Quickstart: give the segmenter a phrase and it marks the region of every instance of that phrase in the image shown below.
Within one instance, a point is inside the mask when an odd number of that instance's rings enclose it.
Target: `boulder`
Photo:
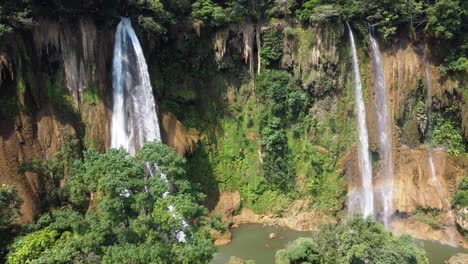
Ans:
[[[232,234],[228,231],[222,232],[218,230],[212,229],[210,229],[210,232],[214,239],[215,240],[214,243],[215,246],[219,246],[229,244],[231,241]]]
[[[220,214],[222,217],[222,221],[226,223],[230,226],[234,221],[234,214],[238,209],[240,205],[241,199],[241,197],[239,191],[221,191],[219,199],[214,209],[211,213],[211,215]]]
[[[459,227],[465,231],[468,231],[468,207],[457,207],[455,211],[456,216],[455,217],[456,223]]]
[[[446,264],[464,264],[468,263],[468,254],[458,253],[450,258],[449,260],[444,263]]]

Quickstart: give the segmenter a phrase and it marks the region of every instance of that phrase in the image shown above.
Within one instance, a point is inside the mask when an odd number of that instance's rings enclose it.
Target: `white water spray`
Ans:
[[[389,108],[388,104],[386,83],[385,82],[383,65],[382,65],[379,45],[372,27],[370,27],[370,39],[373,56],[374,70],[375,74],[374,83],[376,98],[376,107],[378,120],[379,148],[379,152],[381,163],[381,176],[380,191],[383,208],[383,221],[385,226],[388,227],[390,223],[393,212],[393,197],[394,179],[392,151],[392,144],[391,121]]]
[[[359,63],[353,33],[351,28],[347,22],[346,23],[348,28],[350,41],[352,50],[352,56],[354,77],[355,89],[355,104],[357,115],[359,140],[358,144],[359,148],[358,152],[359,158],[359,163],[361,174],[362,188],[362,192],[359,193],[360,206],[362,214],[366,217],[370,215],[374,215],[374,197],[372,181],[372,166],[370,157],[367,126],[366,121],[366,112],[362,89],[362,85],[359,67]]]
[[[159,124],[156,112],[155,101],[147,67],[142,48],[136,35],[133,29],[129,18],[122,18],[117,28],[114,52],[113,67],[113,108],[111,138],[111,148],[117,148],[122,147],[128,151],[131,155],[135,155],[136,151],[147,141],[161,141]]]
[[[133,29],[129,18],[122,18],[116,30],[113,64],[113,107],[111,137],[111,148],[124,148],[130,155],[134,156],[144,143],[150,141],[156,141],[161,142],[160,130],[159,123],[156,111],[156,106],[146,62],[141,45]],[[156,164],[149,164],[148,169],[152,176],[158,175],[158,169]],[[185,242],[185,233],[180,231],[177,235],[180,242]],[[171,212],[175,213],[174,205],[168,207]],[[167,182],[166,175],[161,174],[159,175]],[[184,228],[189,225],[181,219]],[[168,194],[168,191],[163,195],[164,199]]]

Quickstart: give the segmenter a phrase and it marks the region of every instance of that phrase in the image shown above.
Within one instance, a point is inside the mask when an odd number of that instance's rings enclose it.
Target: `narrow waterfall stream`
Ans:
[[[375,94],[376,98],[375,103],[377,115],[379,142],[380,168],[380,173],[381,179],[378,187],[381,195],[382,211],[382,215],[381,217],[385,226],[388,227],[393,213],[393,193],[394,183],[392,149],[392,143],[391,120],[387,94],[387,89],[384,76],[384,71],[381,59],[380,48],[373,27],[370,27],[370,38],[372,53],[374,72],[375,73],[374,80]]]
[[[447,197],[449,191],[444,192],[442,185],[437,176],[437,173],[433,158],[433,151],[430,147],[428,150],[428,160],[431,176],[431,180],[434,187],[439,196],[444,202],[447,207],[448,216],[450,225],[446,227],[446,231],[450,238],[450,241],[454,244],[456,243],[455,234],[456,232],[455,220],[453,212],[451,209],[451,204]],[[427,122],[427,127],[426,131],[430,132],[432,127],[432,121],[431,117],[432,113],[432,84],[431,77],[428,64],[425,58],[424,67],[425,65],[426,90],[426,100]]]
[[[160,130],[155,101],[146,62],[141,45],[132,27],[130,19],[123,17],[121,21],[118,25],[115,37],[115,43],[113,65],[113,108],[111,134],[111,148],[124,148],[131,155],[135,155],[145,142],[152,141],[161,141]],[[148,169],[153,176],[158,175],[166,180],[166,175],[158,173],[157,164],[147,164]],[[185,241],[185,235],[182,230],[177,234],[180,242]],[[167,209],[174,213],[175,209],[172,205]],[[189,225],[181,218],[184,228]],[[163,197],[167,196],[169,192],[165,192]]]
[[[365,104],[362,89],[362,85],[359,66],[359,62],[352,29],[346,21],[346,23],[349,33],[350,43],[351,43],[355,91],[355,110],[357,114],[359,140],[358,145],[359,167],[360,167],[362,186],[362,191],[358,192],[359,194],[357,198],[360,202],[360,207],[361,211],[364,216],[374,215],[374,197],[372,179],[372,166],[370,157],[368,135]]]

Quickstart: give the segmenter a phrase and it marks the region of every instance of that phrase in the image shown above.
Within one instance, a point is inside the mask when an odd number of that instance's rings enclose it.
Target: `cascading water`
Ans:
[[[452,243],[455,243],[455,233],[453,230],[455,227],[455,220],[451,206],[450,201],[449,201],[437,176],[435,165],[433,159],[433,151],[429,147],[428,152],[428,160],[431,176],[431,180],[434,187],[439,196],[444,202],[447,207],[450,226],[449,225],[446,229]],[[428,64],[426,59],[424,63],[425,68],[426,88],[426,97],[427,119],[427,131],[430,132],[432,124],[431,122],[432,106],[432,84],[431,77]]]
[[[113,63],[113,107],[111,137],[111,148],[124,148],[132,157],[142,147],[145,142],[152,141],[161,141],[160,131],[158,117],[156,111],[156,106],[146,62],[141,45],[133,29],[129,18],[123,18],[118,25],[115,37],[115,43]],[[148,169],[153,176],[158,175],[157,164],[149,164]],[[185,241],[185,234],[181,230],[177,235],[181,242]],[[173,213],[176,209],[171,205],[168,209]],[[181,219],[183,226],[188,227],[187,223]],[[160,174],[161,177],[166,181],[166,175]],[[168,194],[168,191],[163,195],[164,199]]]
[[[114,148],[124,147],[132,156],[146,141],[161,141],[159,124],[156,112],[155,101],[147,67],[142,48],[136,35],[133,29],[129,18],[122,18],[117,28],[114,52],[113,67],[113,108],[111,138],[111,147]]]
[[[358,198],[360,202],[361,211],[364,216],[374,215],[374,198],[372,180],[372,167],[369,150],[368,134],[366,120],[366,112],[362,89],[362,85],[359,67],[359,63],[353,33],[351,28],[347,22],[346,23],[348,28],[350,41],[352,50],[352,56],[354,77],[355,89],[355,100],[357,116],[359,141],[358,143],[359,147],[359,162],[361,174],[362,186],[362,192],[358,192],[360,193]]]
[[[373,56],[374,72],[375,72],[374,83],[375,91],[378,128],[379,140],[379,152],[381,163],[380,167],[381,181],[379,185],[383,210],[383,214],[382,218],[385,226],[388,227],[393,213],[393,193],[394,183],[392,149],[392,143],[391,122],[387,96],[387,90],[384,75],[384,71],[382,63],[379,45],[375,35],[374,29],[370,26],[370,39]]]

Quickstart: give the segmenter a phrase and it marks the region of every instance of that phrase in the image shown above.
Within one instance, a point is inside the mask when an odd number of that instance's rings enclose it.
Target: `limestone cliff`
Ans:
[[[38,212],[39,200],[41,199],[40,178],[37,174],[27,173],[25,178],[18,175],[17,168],[23,162],[35,159],[50,160],[64,143],[73,138],[79,139],[81,144],[92,145],[103,151],[108,144],[109,126],[109,109],[111,102],[109,98],[110,77],[109,72],[112,59],[113,32],[97,27],[93,19],[84,17],[76,21],[43,19],[38,21],[32,30],[19,34],[8,39],[2,49],[4,53],[3,59],[9,63],[2,67],[0,94],[2,100],[10,103],[2,105],[0,147],[0,184],[17,185],[21,197],[24,201],[22,206],[23,222],[31,221]],[[16,107],[18,99],[20,106]]]

